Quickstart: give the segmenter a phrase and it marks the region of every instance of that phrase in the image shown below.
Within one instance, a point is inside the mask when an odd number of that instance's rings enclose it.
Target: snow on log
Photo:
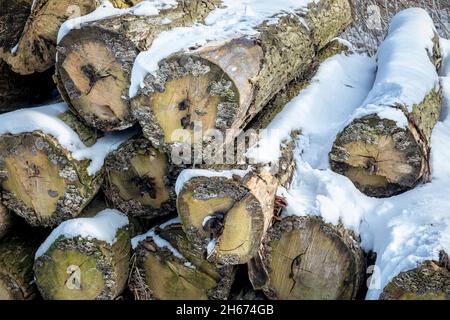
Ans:
[[[132,136],[132,132],[124,132],[120,134],[98,137],[97,133],[78,121],[76,117],[67,111],[67,106],[63,103],[47,106],[20,110],[0,115],[0,179],[2,190],[2,201],[8,208],[24,218],[32,225],[49,226],[55,226],[65,220],[77,216],[96,194],[103,180],[103,163],[108,153]]]
[[[176,205],[175,182],[179,172],[175,167],[171,165],[166,154],[152,147],[152,144],[145,138],[138,137],[130,140],[121,145],[118,149],[110,154],[105,161],[105,178],[104,189],[106,197],[114,204],[114,206],[131,217],[140,217],[148,219],[159,217],[173,213],[176,209]]]
[[[43,298],[49,300],[106,300],[113,299],[123,292],[128,275],[131,246],[129,228],[129,222],[125,215],[115,210],[107,209],[90,218],[78,218],[64,222],[56,228],[39,248],[35,258],[34,269],[37,286]]]
[[[436,69],[441,61],[437,34],[432,20],[423,9],[408,9],[393,17],[388,36],[378,51],[378,71],[374,86],[362,107],[356,111],[353,120],[344,130],[339,133],[329,156],[332,170],[348,177],[360,191],[370,196],[383,198],[399,194],[414,188],[418,183],[429,180],[431,173],[429,163],[431,134],[440,116],[441,104],[441,95],[438,75]]]
[[[191,0],[159,1],[144,1],[139,5],[128,9],[118,10],[110,6],[102,7],[91,14],[81,18],[75,28],[70,30],[70,21],[64,25],[60,32],[60,37],[55,79],[64,98],[90,125],[104,131],[112,131],[121,130],[132,126],[136,122],[130,111],[130,101],[128,94],[134,60],[141,51],[148,49],[155,37],[162,32],[176,27],[192,25],[203,20],[206,16],[220,1],[216,0],[211,1]]]
[[[422,263],[415,269],[400,273],[386,286],[380,296],[380,300],[450,300],[450,265],[448,256],[443,250],[440,254],[440,261],[426,261]]]
[[[149,50],[139,55],[134,66],[130,96],[138,95],[132,102],[132,112],[143,128],[144,135],[156,146],[170,147],[179,142],[193,143],[178,134],[181,129],[193,134],[201,128],[206,133],[210,128],[224,132],[228,129],[242,129],[284,86],[304,72],[309,66],[316,52],[325,45],[350,23],[351,17],[350,3],[346,0],[322,0],[317,2],[292,0],[280,2],[252,0],[245,3],[224,0],[225,8],[216,9],[206,18],[206,25],[199,25],[189,28],[177,28],[162,34],[155,40]],[[253,11],[245,10],[250,2]]]
[[[325,223],[321,218],[313,217],[287,217],[271,226],[263,242],[263,248],[260,253],[263,266],[269,276],[265,279],[257,278],[261,275],[252,274],[252,270],[259,270],[250,268],[250,275],[254,283],[258,282],[268,298],[286,300],[348,300],[356,298],[364,279],[364,256],[354,235],[341,225],[335,226]]]
[[[162,300],[223,300],[228,299],[235,272],[234,267],[228,266],[220,268],[207,261],[203,251],[197,250],[188,239],[177,218],[151,230],[147,233],[137,237],[132,240],[135,251],[130,282],[130,287],[136,299],[141,300],[155,299]]]
[[[26,300],[33,299],[36,295],[36,288],[33,282],[34,276],[33,271],[34,255],[39,245],[38,242],[30,237],[24,237],[16,235],[5,237],[0,243],[0,300]]]
[[[13,225],[14,221],[13,215],[1,202],[0,205],[0,240],[6,235]]]
[[[274,198],[278,185],[276,180],[270,173],[240,172],[242,176],[228,172],[231,176],[220,176],[220,172],[200,171],[197,176],[192,176],[183,183],[177,199],[177,208],[184,230],[189,238],[199,250],[207,251],[208,259],[219,264],[231,265],[244,264],[254,257],[258,251],[265,232],[270,225],[274,210]]]

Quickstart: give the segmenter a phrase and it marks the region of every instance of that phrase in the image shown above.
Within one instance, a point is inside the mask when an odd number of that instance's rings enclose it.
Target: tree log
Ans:
[[[18,41],[23,30],[27,20],[31,12],[31,8],[33,0],[0,0],[0,48],[3,48],[5,50],[10,50],[14,48]]]
[[[190,240],[194,243],[198,250],[208,250],[208,259],[219,264],[232,265],[247,263],[250,259],[256,255],[265,232],[269,226],[273,215],[274,207],[273,199],[278,185],[274,177],[267,173],[257,174],[252,172],[243,177],[237,176],[232,178],[224,177],[195,177],[184,183],[177,200],[177,209],[185,232]]]
[[[416,76],[418,65],[426,63],[438,67],[440,60],[438,37],[429,40],[434,42],[434,49],[426,55],[424,47],[410,47],[410,51],[415,50],[410,56],[405,55],[405,44],[409,41],[414,44],[413,40],[406,38],[415,33],[414,29],[405,32],[406,39],[397,39],[399,31],[394,30],[391,38],[389,34],[385,46],[381,47],[379,56],[384,57],[383,64],[379,69],[376,82],[374,88],[370,94],[362,117],[357,116],[342,132],[338,134],[329,157],[332,170],[349,178],[361,192],[369,196],[382,198],[394,196],[412,189],[419,183],[428,181],[431,175],[429,162],[430,158],[430,140],[433,129],[439,119],[441,108],[441,93],[438,87],[432,88],[420,103],[413,105],[408,105],[403,102],[403,91],[411,87],[422,90],[421,85],[425,80]],[[385,75],[391,66],[404,66],[400,73],[411,75],[411,79],[393,80]],[[383,115],[393,113],[404,115],[407,125],[403,126],[390,117]],[[375,106],[384,113],[369,111]],[[420,26],[416,32],[423,32]],[[430,19],[430,28],[434,28]],[[399,21],[396,26],[403,26]],[[407,66],[403,61],[410,61]],[[408,19],[413,23],[415,19]],[[436,72],[436,83],[438,77]],[[386,60],[387,55],[390,59]]]
[[[112,202],[114,206],[131,217],[154,218],[174,213],[176,205],[175,182],[179,172],[175,167],[171,165],[165,154],[153,148],[151,144],[147,139],[141,138],[136,138],[124,143],[120,148],[110,154],[105,162],[105,179],[104,188],[106,197]]]
[[[71,153],[52,136],[41,131],[36,131],[31,133],[7,134],[0,136],[0,178],[3,202],[8,208],[23,218],[30,224],[34,226],[55,226],[63,221],[77,216],[96,194],[100,188],[103,179],[101,171],[91,176],[87,171],[90,161],[86,160],[79,161],[74,159]],[[80,122],[71,113],[67,112],[60,115],[60,119],[72,127],[86,146],[92,146],[97,138],[97,134]],[[67,135],[72,134],[67,127]],[[17,121],[21,121],[19,117]]]
[[[67,221],[54,230],[37,252],[34,267],[37,286],[43,298],[47,300],[105,300],[114,299],[124,290],[128,276],[130,253],[131,249],[129,228],[127,224],[115,225],[112,221],[118,213],[110,213],[107,209],[93,218],[80,218]],[[97,239],[106,234],[114,235],[107,241]],[[121,215],[121,219],[127,219]]]
[[[427,261],[423,263],[415,269],[405,272],[403,272],[394,278],[384,289],[380,297],[381,300],[450,300],[450,266],[448,256],[443,252],[441,252],[441,261]]]
[[[63,97],[90,125],[104,131],[113,131],[120,130],[130,127],[136,123],[130,111],[130,103],[128,93],[131,80],[131,73],[134,61],[140,51],[147,49],[158,34],[175,27],[191,25],[204,19],[207,14],[221,1],[215,0],[210,1],[194,0],[178,0],[176,6],[161,10],[157,16],[138,16],[131,14],[125,14],[85,24],[78,29],[71,31],[59,44],[56,80]]]
[[[260,282],[264,284],[262,288],[268,298],[272,299],[293,300],[320,300],[355,299],[364,279],[364,254],[357,244],[357,240],[352,233],[341,226],[334,226],[324,223],[320,218],[312,217],[286,217],[272,226],[265,237],[261,254],[264,267],[267,271],[268,279]],[[250,269],[250,277],[257,278],[260,276],[251,273],[254,269]]]
[[[208,299],[219,300],[228,299],[234,277],[234,267],[227,267],[219,268],[205,260],[204,251],[198,251],[190,242],[186,236],[180,224],[176,223],[164,226],[148,233],[139,243],[136,249],[134,264],[130,281],[131,289],[138,300],[154,299],[163,300],[204,300]]]
[[[14,221],[14,217],[12,213],[2,204],[0,202],[0,240],[6,235],[13,225]]]
[[[255,37],[245,36],[220,43],[209,44],[194,51],[177,53],[160,62],[156,76],[149,74],[145,80],[144,87],[138,97],[132,100],[133,113],[142,126],[144,134],[155,146],[163,146],[170,149],[173,144],[186,141],[173,134],[179,130],[187,130],[193,134],[195,124],[200,123],[204,132],[210,129],[218,129],[225,135],[227,129],[243,129],[248,123],[284,86],[307,70],[316,52],[324,46],[351,22],[351,9],[348,0],[322,0],[310,7],[305,15],[290,15],[279,17],[277,24],[264,24],[257,27],[258,33]]]
[[[34,255],[39,245],[36,239],[14,235],[3,239],[0,243],[0,300],[26,300],[33,299],[36,295],[36,289],[32,279],[34,278],[33,269]]]

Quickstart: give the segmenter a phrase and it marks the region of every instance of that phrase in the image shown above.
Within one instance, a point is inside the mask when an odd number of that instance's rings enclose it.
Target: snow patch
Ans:
[[[52,232],[36,252],[35,259],[39,258],[46,253],[54,242],[61,236],[67,239],[72,239],[76,237],[81,237],[87,239],[95,239],[106,242],[112,246],[117,241],[116,236],[119,229],[124,227],[129,224],[129,220],[125,215],[118,211],[113,209],[107,209],[97,214],[95,217],[87,218],[78,218],[66,221],[61,224],[55,229]]]

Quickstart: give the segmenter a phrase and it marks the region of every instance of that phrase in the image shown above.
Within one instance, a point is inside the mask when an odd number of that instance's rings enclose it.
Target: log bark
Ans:
[[[142,127],[145,136],[156,146],[163,146],[169,148],[182,140],[173,133],[184,129],[193,134],[196,123],[200,123],[204,132],[210,129],[218,129],[225,135],[227,129],[243,129],[249,122],[284,86],[307,70],[316,52],[324,46],[351,22],[351,9],[348,0],[322,0],[316,4],[312,4],[305,16],[291,15],[280,17],[277,24],[264,24],[255,28],[260,32],[254,37],[241,37],[218,44],[211,44],[189,52],[177,53],[160,62],[160,67],[155,76],[149,74],[139,96],[132,101],[132,110]],[[199,142],[194,140],[187,143]]]
[[[384,289],[380,297],[381,300],[450,300],[450,267],[447,253],[441,252],[441,261],[426,261],[413,270],[401,273],[392,280]]]
[[[234,278],[234,267],[227,267],[219,268],[207,261],[203,251],[198,251],[190,242],[186,236],[180,224],[172,224],[161,228],[157,228],[154,233],[139,243],[136,249],[133,268],[130,283],[130,287],[137,300],[155,299],[160,300],[224,300],[228,299]],[[166,245],[160,246],[164,241],[168,241]]]
[[[108,156],[105,162],[105,178],[104,189],[106,197],[111,201],[114,206],[131,217],[138,217],[149,219],[160,217],[173,213],[176,209],[176,205],[175,182],[180,170],[171,165],[167,155],[153,147],[147,139],[139,137],[126,142],[119,148]]]
[[[332,170],[349,178],[361,192],[369,196],[383,198],[397,195],[412,189],[420,183],[429,181],[431,176],[430,159],[430,142],[433,129],[439,120],[441,109],[441,93],[439,89],[432,89],[419,104],[412,106],[411,112],[406,105],[397,104],[384,107],[402,110],[407,119],[408,125],[406,129],[395,121],[381,117],[377,114],[372,114],[356,119],[342,131],[338,134],[329,157]],[[438,66],[440,60],[439,53],[439,44],[436,37],[434,51],[429,54],[434,65]],[[383,100],[388,101],[391,93],[387,92],[384,96],[376,98],[380,106],[384,106]]]
[[[33,281],[34,276],[33,271],[34,255],[39,245],[38,241],[35,239],[15,235],[13,236],[9,236],[0,242],[0,300],[27,300],[35,298],[37,294],[37,291]]]
[[[0,202],[0,240],[9,232],[12,227],[14,223],[14,217],[12,213],[2,204]]]
[[[355,298],[364,280],[364,256],[353,234],[341,226],[333,226],[325,223],[320,218],[312,217],[286,217],[272,226],[264,239],[260,262],[267,272],[267,276],[251,273],[258,269],[250,268],[248,272],[254,284],[257,283],[269,299],[294,300],[333,300],[340,299],[347,300]]]
[[[206,16],[220,1],[178,0],[176,6],[162,10],[157,16],[137,16],[130,14],[121,15],[85,24],[80,28],[72,31],[59,43],[57,70],[55,79],[64,98],[90,125],[104,131],[113,131],[120,130],[130,127],[136,123],[130,111],[130,103],[128,93],[131,80],[131,73],[134,61],[140,51],[146,50],[152,43],[155,37],[162,32],[178,26],[187,26],[203,20]]]
[[[177,200],[177,208],[184,230],[189,238],[199,250],[208,250],[208,259],[213,262],[226,265],[245,264],[256,255],[265,232],[269,226],[273,215],[275,193],[278,185],[276,179],[268,173],[257,174],[252,172],[243,177],[236,176],[232,179],[224,177],[194,177],[184,184]]]
[[[0,0],[0,48],[3,48],[5,50],[10,50],[14,48],[18,41],[23,30],[27,20],[31,12],[31,8],[33,0]]]
[[[63,221],[77,216],[96,194],[100,188],[103,179],[101,171],[91,176],[86,172],[90,162],[86,160],[78,161],[73,158],[71,152],[66,149],[52,136],[41,131],[14,135],[6,134],[0,137],[0,154],[2,155],[0,163],[0,176],[3,204],[34,226],[55,226]],[[63,114],[59,117],[67,124],[73,128],[83,142],[88,146],[93,145],[97,138],[97,133],[93,131],[77,120],[75,116],[68,112]]]
[[[37,286],[43,298],[47,300],[111,300],[120,295],[125,288],[129,270],[129,263],[131,247],[129,225],[115,231],[115,239],[113,244],[90,237],[77,236],[71,239],[61,234],[44,254],[36,258],[34,265],[34,269]]]

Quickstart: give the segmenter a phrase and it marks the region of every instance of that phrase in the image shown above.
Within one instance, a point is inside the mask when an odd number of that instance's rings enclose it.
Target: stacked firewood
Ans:
[[[335,39],[351,22],[351,6],[348,0],[322,0],[310,3],[305,11],[295,13],[273,12],[279,19],[256,26],[257,33],[230,38],[174,53],[158,62],[157,76],[148,76],[135,96],[130,95],[133,65],[139,54],[149,49],[157,38],[166,31],[204,23],[209,14],[225,5],[219,0],[178,0],[153,15],[139,15],[130,9],[106,16],[92,16],[73,29],[60,33],[61,24],[75,14],[83,16],[103,5],[99,0],[0,0],[0,112],[9,112],[1,115],[0,142],[0,299],[115,299],[122,296],[140,299],[224,299],[262,297],[272,299],[357,299],[364,291],[366,258],[356,235],[342,225],[331,225],[316,217],[281,217],[285,200],[277,195],[278,187],[289,187],[295,167],[293,142],[286,141],[276,172],[266,164],[247,165],[233,161],[226,165],[209,162],[210,156],[180,164],[174,156],[182,141],[184,150],[193,150],[200,143],[204,149],[214,150],[212,141],[196,141],[195,126],[201,122],[204,131],[214,129],[226,136],[227,132],[235,132],[218,147],[233,145],[244,129],[264,129],[289,101],[309,85],[321,62],[337,53],[351,54],[350,49]],[[440,108],[440,92],[433,92],[408,115],[409,127],[400,128],[393,122],[370,115],[354,120],[337,138],[329,158],[334,170],[349,177],[361,191],[371,196],[387,197],[409,190],[428,178],[429,142]],[[385,298],[397,298],[414,294],[405,283],[409,277],[402,275],[387,288]],[[438,270],[442,278],[449,279],[448,263],[432,262],[415,271],[414,276],[420,279],[424,269]],[[142,1],[110,0],[112,10],[130,8]],[[21,106],[46,102],[54,104],[10,112]],[[189,132],[194,138],[181,141],[178,131]],[[52,77],[64,102],[55,98]],[[438,66],[437,49],[430,58]],[[374,138],[384,142],[367,147]],[[200,173],[182,171],[196,167]],[[292,132],[293,140],[302,132]]]

